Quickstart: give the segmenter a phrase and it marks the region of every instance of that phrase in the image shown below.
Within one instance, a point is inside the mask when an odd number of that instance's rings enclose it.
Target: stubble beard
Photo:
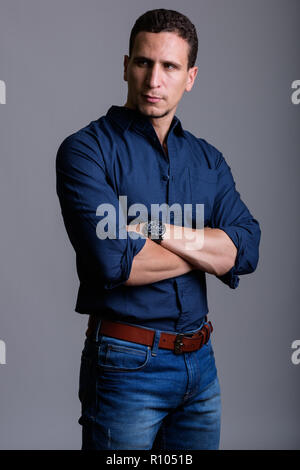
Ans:
[[[141,108],[138,103],[137,106],[137,110],[143,115],[149,118],[157,119],[162,118],[169,114],[171,110],[169,109],[166,110],[160,113],[159,112],[155,113],[147,113],[141,110]]]

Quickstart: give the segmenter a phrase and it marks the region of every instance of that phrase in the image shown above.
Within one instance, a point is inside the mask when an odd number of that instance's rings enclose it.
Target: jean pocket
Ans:
[[[148,362],[151,355],[151,350],[150,346],[142,345],[118,339],[105,336],[101,336],[100,339],[100,343],[98,351],[98,366],[103,369],[113,371],[130,371],[139,370],[145,367]]]

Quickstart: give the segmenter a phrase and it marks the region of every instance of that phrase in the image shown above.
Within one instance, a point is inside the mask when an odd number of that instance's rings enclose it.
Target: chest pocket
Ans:
[[[196,204],[204,204],[204,226],[209,226],[213,208],[217,188],[218,174],[216,170],[208,169],[203,169],[200,167],[189,167],[188,170],[191,192],[191,196],[193,205],[192,214],[193,219],[193,223],[195,223],[196,217]]]

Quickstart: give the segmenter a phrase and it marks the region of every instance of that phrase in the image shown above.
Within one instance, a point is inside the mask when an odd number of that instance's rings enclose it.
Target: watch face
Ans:
[[[161,240],[166,230],[166,228],[164,224],[158,220],[152,220],[148,225],[148,233],[152,239],[157,239]]]

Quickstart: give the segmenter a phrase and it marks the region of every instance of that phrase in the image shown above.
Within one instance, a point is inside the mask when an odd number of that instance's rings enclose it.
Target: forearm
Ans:
[[[195,267],[211,274],[222,275],[229,271],[234,265],[236,257],[237,251],[236,247],[228,235],[222,230],[215,228],[206,227],[203,229],[194,229],[166,224],[166,233],[161,246],[180,256]]]
[[[147,239],[145,244],[141,251],[134,257],[129,279],[124,284],[128,286],[145,285],[181,275],[195,269],[195,266],[191,264],[180,256],[161,246],[149,239]]]

